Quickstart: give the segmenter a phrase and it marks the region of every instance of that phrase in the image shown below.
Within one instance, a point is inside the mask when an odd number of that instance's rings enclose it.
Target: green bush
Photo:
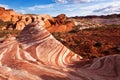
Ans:
[[[3,26],[8,25],[13,23],[11,21],[7,21],[5,22],[1,20],[0,21],[0,26]]]
[[[0,38],[6,36],[7,34],[11,34],[15,36],[20,35],[18,34],[22,31],[18,30],[0,30]]]

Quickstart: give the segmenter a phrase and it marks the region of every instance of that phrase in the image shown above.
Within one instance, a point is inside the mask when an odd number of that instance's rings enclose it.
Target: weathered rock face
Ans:
[[[4,13],[2,12],[5,11],[5,8],[1,7],[0,8],[0,14]]]
[[[74,22],[72,21],[70,22],[69,20],[68,22],[66,21],[67,17],[65,14],[61,14],[54,18],[53,18],[49,15],[42,14],[40,15],[22,14],[17,13],[11,9],[7,9],[6,11],[6,9],[1,7],[0,10],[0,20],[4,21],[2,22],[6,22],[8,21],[12,23],[13,24],[8,24],[4,25],[6,27],[3,27],[2,25],[1,30],[9,29],[12,30],[16,29],[17,30],[22,30],[24,27],[32,22],[39,20],[41,20],[41,19],[45,21],[45,26],[48,31],[53,32],[66,32],[72,30],[73,25],[74,27]]]
[[[11,28],[12,25],[12,28],[17,30],[22,30],[24,27],[32,22],[34,22],[34,21],[42,19],[42,18],[46,21],[48,19],[52,19],[52,17],[48,15],[43,14],[45,15],[37,15],[23,14],[16,13],[14,10],[10,9],[6,9],[2,7],[0,7],[0,20],[4,22],[8,22],[8,21],[12,23],[11,25],[7,24],[6,24],[4,28],[3,26],[1,30],[6,29],[7,29]]]
[[[67,32],[72,30],[74,28],[72,27],[76,25],[74,23],[71,19],[71,21],[67,21],[67,16],[65,14],[61,14],[56,17],[52,19],[49,19],[45,21],[45,25],[46,29],[50,32]]]
[[[11,22],[15,23],[21,19],[20,16],[16,15],[11,15]]]
[[[15,21],[16,23],[15,22],[16,28],[14,29],[21,30],[24,28],[24,27],[32,22],[42,19],[44,19],[45,22],[48,18],[49,19],[53,18],[48,15],[21,15],[23,16],[19,16],[17,21]],[[22,22],[22,26],[21,24]]]
[[[42,21],[37,21],[35,22],[30,24],[26,27],[23,30],[17,39],[13,38],[15,37],[10,37],[6,39],[0,43],[0,79],[2,80],[6,79],[13,80],[23,80],[21,79],[28,80],[74,80],[119,80],[120,78],[120,55],[115,55],[99,58],[92,60],[86,60],[82,59],[81,61],[81,56],[78,55],[71,51],[54,38],[44,27],[44,22]]]
[[[6,21],[10,21],[11,17],[11,13],[10,15],[9,11],[5,10],[5,8],[0,7],[0,20]]]
[[[14,29],[18,30],[22,30],[25,26],[25,23],[22,21],[18,21],[20,22],[17,22],[15,26],[17,27]]]
[[[17,13],[13,10],[11,9],[6,9],[1,7],[0,10],[0,20],[5,21],[3,22],[9,21],[13,21],[13,22],[17,21],[19,16],[21,15]]]
[[[55,19],[55,21],[59,24],[64,24],[67,17],[65,14],[62,14],[58,15]]]

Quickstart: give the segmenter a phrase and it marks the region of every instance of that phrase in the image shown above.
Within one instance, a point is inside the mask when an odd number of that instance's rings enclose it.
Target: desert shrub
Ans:
[[[74,33],[80,31],[80,27],[81,27],[79,24],[78,26],[74,26],[73,28],[74,29],[68,32],[70,33]]]
[[[104,55],[109,55],[110,53],[110,51],[108,50],[106,50],[104,51],[103,52]]]
[[[96,42],[93,46],[98,48],[102,46],[103,45],[99,42]]]
[[[22,31],[18,30],[0,30],[0,37],[3,37],[7,35],[7,34],[11,34],[15,36],[20,35],[18,34]]]
[[[55,32],[51,34],[58,40],[61,41],[60,37],[61,33],[59,32]]]
[[[7,21],[5,22],[1,20],[0,21],[0,26],[3,26],[8,25],[12,23],[11,21]]]

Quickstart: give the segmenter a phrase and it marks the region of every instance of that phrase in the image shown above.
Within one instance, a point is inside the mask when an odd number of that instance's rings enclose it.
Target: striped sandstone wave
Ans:
[[[3,41],[5,42],[1,43],[0,44],[0,80],[119,80],[120,78],[120,57],[119,55],[115,55],[99,58],[92,60],[86,60],[82,59],[82,57],[76,54],[67,48],[53,37],[48,31],[44,29],[44,22],[42,21],[37,21],[35,22],[30,24],[26,27],[25,27],[21,33],[18,38],[11,37]]]

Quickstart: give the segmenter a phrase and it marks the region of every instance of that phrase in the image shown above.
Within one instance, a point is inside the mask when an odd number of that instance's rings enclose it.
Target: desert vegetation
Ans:
[[[111,25],[109,26],[97,28],[93,28],[82,30],[78,30],[78,26],[71,31],[63,33],[52,33],[55,37],[57,39],[70,49],[76,53],[88,59],[102,57],[108,55],[116,54],[120,54],[120,38],[119,40],[120,36],[120,26],[117,25],[113,26],[115,25]]]
[[[14,36],[20,35],[18,34],[22,31],[18,30],[0,30],[0,38],[1,38],[9,34],[13,35]]]

